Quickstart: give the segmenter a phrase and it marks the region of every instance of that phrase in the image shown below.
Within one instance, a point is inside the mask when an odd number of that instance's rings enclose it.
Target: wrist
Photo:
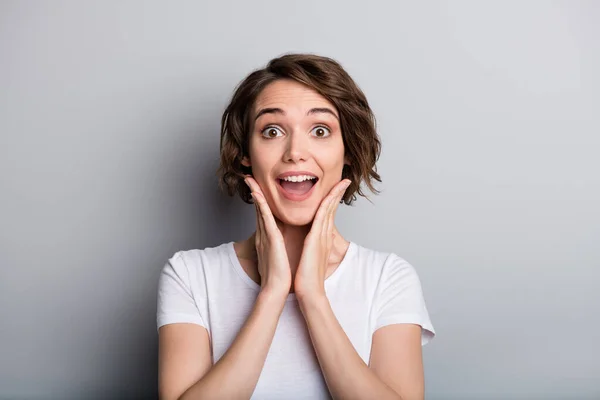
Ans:
[[[324,291],[322,292],[318,292],[313,292],[308,293],[302,292],[296,292],[296,297],[298,301],[299,305],[302,309],[317,308],[329,302],[329,301]]]
[[[264,301],[269,303],[272,302],[278,303],[281,302],[285,302],[289,293],[289,290],[284,290],[280,288],[262,287],[260,290],[258,297],[258,300]]]

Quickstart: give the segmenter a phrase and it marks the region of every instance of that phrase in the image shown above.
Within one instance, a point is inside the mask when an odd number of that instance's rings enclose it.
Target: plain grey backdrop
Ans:
[[[336,224],[346,237],[362,245],[399,254],[418,269],[437,338],[424,348],[427,399],[600,399],[600,211],[600,1],[397,2],[387,1],[164,1],[5,1],[0,2],[0,267],[0,399],[87,399],[156,398],[157,378],[156,292],[158,275],[166,260],[178,250],[205,247],[244,238],[254,230],[254,209],[218,191],[216,177],[220,116],[236,84],[255,68],[286,52],[309,52],[330,56],[341,62],[365,92],[377,116],[383,149],[379,164],[382,194],[340,209]]]

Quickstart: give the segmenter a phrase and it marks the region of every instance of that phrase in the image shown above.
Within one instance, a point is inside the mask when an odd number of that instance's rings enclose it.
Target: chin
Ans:
[[[312,212],[306,209],[298,209],[294,210],[285,210],[285,214],[281,216],[276,216],[280,221],[287,225],[296,226],[305,226],[311,224],[314,218],[316,211]]]

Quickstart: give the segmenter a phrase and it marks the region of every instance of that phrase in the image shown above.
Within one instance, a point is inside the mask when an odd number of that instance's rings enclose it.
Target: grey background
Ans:
[[[598,292],[600,257],[600,115],[600,2],[517,2],[237,1],[233,2],[57,1],[1,1],[0,6],[0,238],[0,398],[31,399],[152,398],[157,394],[156,284],[161,266],[176,250],[207,247],[246,237],[254,229],[253,208],[218,192],[215,175],[218,159],[219,119],[235,85],[249,72],[284,52],[303,51],[327,55],[340,61],[365,91],[378,119],[384,149],[379,163],[382,194],[338,211],[338,227],[345,236],[367,247],[396,252],[417,267],[438,338],[424,348],[427,394],[430,399],[469,399],[600,398],[600,296]]]

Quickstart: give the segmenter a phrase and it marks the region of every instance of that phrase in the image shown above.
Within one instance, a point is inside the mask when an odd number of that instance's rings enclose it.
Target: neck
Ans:
[[[303,248],[306,237],[310,231],[312,225],[299,226],[289,225],[277,220],[277,224],[282,234],[286,248],[287,253],[292,275],[295,276],[302,253]]]
[[[286,224],[275,217],[277,225],[283,237],[292,275],[295,276],[302,254],[304,244],[306,237],[310,231],[312,224],[300,226]],[[336,227],[333,227],[334,237],[331,252],[329,257],[328,264],[332,264],[337,265],[346,253],[348,243],[340,234]],[[246,246],[247,252],[253,254],[255,259],[256,254],[255,243],[255,239],[256,231],[246,241]]]

